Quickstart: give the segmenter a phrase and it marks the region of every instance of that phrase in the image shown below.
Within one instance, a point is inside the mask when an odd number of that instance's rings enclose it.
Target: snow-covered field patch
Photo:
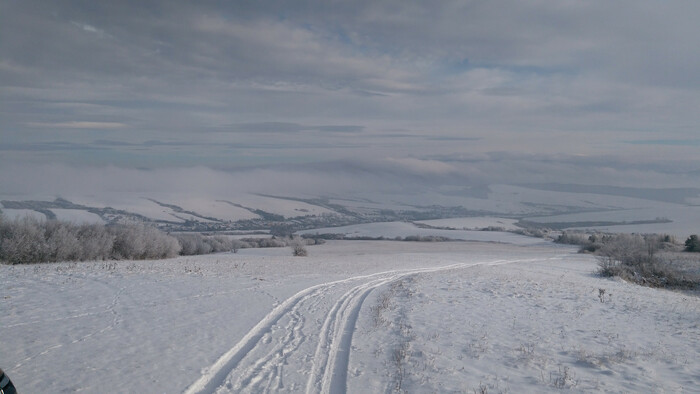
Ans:
[[[571,214],[528,218],[527,220],[547,224],[545,223],[606,222],[620,222],[653,221],[661,218],[671,220],[669,222],[638,224],[623,224],[611,226],[593,226],[571,227],[573,228],[593,230],[608,232],[619,232],[649,234],[653,233],[674,235],[682,241],[690,235],[700,233],[700,206],[686,206],[665,204],[661,206],[650,206],[645,208]]]
[[[2,215],[7,219],[13,220],[16,219],[20,219],[27,216],[32,217],[39,220],[45,220],[47,216],[42,213],[34,210],[28,209],[2,209]]]
[[[483,392],[556,392],[561,389],[574,392],[694,392],[700,387],[700,377],[695,372],[700,351],[700,327],[695,319],[700,318],[700,303],[697,297],[666,291],[643,288],[623,282],[599,279],[591,274],[590,257],[570,255],[480,265],[458,272],[439,272],[412,276],[383,287],[367,301],[371,313],[363,314],[358,326],[359,336],[368,340],[359,342],[351,354],[349,392],[387,392],[399,389],[408,392]]]
[[[515,219],[492,217],[465,217],[463,218],[453,218],[441,219],[418,221],[418,223],[424,224],[435,227],[444,227],[458,229],[482,229],[490,227],[499,227],[508,230],[513,230],[519,228],[514,224],[518,221]]]
[[[496,231],[454,230],[448,230],[429,228],[421,228],[410,222],[380,222],[378,223],[370,223],[337,227],[322,228],[300,231],[299,234],[342,234],[348,237],[353,237],[358,238],[365,237],[374,238],[383,237],[387,239],[401,238],[413,236],[418,236],[425,237],[430,236],[443,237],[455,240],[489,242],[500,242],[521,245],[529,245],[540,244],[545,242],[541,239],[511,233]]]
[[[87,211],[74,209],[50,209],[54,214],[58,220],[66,221],[74,223],[82,224],[84,223],[88,224],[97,223],[103,224],[104,220],[98,215]]]

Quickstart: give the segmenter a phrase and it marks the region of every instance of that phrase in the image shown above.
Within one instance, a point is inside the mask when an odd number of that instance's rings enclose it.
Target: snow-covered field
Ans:
[[[46,215],[37,211],[28,209],[2,209],[2,215],[11,220],[20,219],[27,216],[32,217],[39,220],[43,220],[46,219]]]
[[[596,260],[566,247],[465,242],[429,243],[358,241],[335,241],[309,248],[309,258],[292,257],[289,249],[242,250],[239,254],[224,254],[155,261],[66,263],[0,267],[0,364],[22,393],[115,391],[151,393],[194,392],[405,392],[557,392],[563,388],[573,392],[700,392],[700,299],[695,295],[647,288],[595,276]]]
[[[66,221],[74,223],[91,223],[104,224],[104,220],[98,215],[93,213],[82,210],[70,209],[50,209],[54,214],[58,220]]]
[[[520,228],[514,224],[519,220],[509,218],[489,217],[465,217],[463,218],[452,218],[428,220],[418,221],[417,223],[424,224],[435,227],[444,227],[458,229],[481,229],[491,227],[499,227],[505,230],[512,230]]]
[[[593,212],[528,218],[528,220],[541,223],[603,221],[623,222],[644,221],[652,221],[657,218],[665,218],[672,221],[669,223],[657,223],[622,225],[607,226],[581,227],[580,229],[594,230],[606,232],[653,233],[674,235],[681,241],[686,239],[689,235],[700,233],[700,206],[682,206],[666,204],[657,206],[651,206],[644,208],[619,210],[603,212]]]
[[[507,232],[493,231],[459,230],[447,230],[431,228],[421,228],[410,222],[379,222],[377,223],[368,223],[353,225],[306,230],[297,232],[300,234],[342,234],[348,237],[367,237],[376,238],[381,237],[392,239],[398,237],[423,236],[436,236],[445,237],[454,240],[488,242],[500,242],[521,245],[532,245],[545,243],[542,239],[534,238]],[[426,221],[427,224],[434,221]]]

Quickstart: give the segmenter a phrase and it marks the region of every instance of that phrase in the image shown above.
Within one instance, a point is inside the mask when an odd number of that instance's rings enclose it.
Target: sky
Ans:
[[[575,175],[582,182],[612,184],[640,182],[697,186],[700,173],[700,52],[698,48],[700,3],[695,0],[597,0],[315,1],[66,1],[0,0],[0,177],[8,188],[14,178],[38,177],[46,168],[167,170],[173,168],[203,168],[226,172],[255,171],[273,168],[306,172],[327,168],[348,172],[398,172],[421,178],[440,176],[483,182],[498,181],[561,182]]]

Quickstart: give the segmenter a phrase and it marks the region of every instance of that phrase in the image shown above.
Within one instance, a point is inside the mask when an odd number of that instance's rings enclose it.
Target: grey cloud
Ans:
[[[427,137],[428,140],[437,141],[477,141],[481,139],[482,138],[472,137],[464,137],[444,136],[438,136],[434,137]]]
[[[304,130],[304,126],[295,123],[277,122],[261,122],[257,123],[241,123],[228,126],[219,127],[218,130],[223,131],[244,132],[267,133],[275,133],[298,132]]]
[[[475,155],[494,150],[540,152],[548,149],[567,154],[603,155],[619,149],[626,155],[643,155],[648,143],[627,143],[643,139],[665,148],[664,157],[693,159],[695,152],[681,149],[691,144],[669,143],[695,139],[700,99],[700,52],[695,51],[700,3],[684,1],[659,3],[652,0],[562,2],[557,0],[488,2],[482,1],[425,2],[417,1],[377,1],[327,2],[318,0],[237,2],[131,1],[96,2],[63,0],[51,1],[3,1],[0,22],[0,132],[6,152],[24,149],[48,149],[56,138],[51,127],[61,129],[66,146],[53,145],[57,150],[76,151],[81,146],[131,153],[124,166],[136,157],[135,149],[145,149],[143,162],[177,162],[168,152],[189,150],[188,163],[210,164],[209,157],[227,149],[256,149],[259,157],[280,157],[290,161],[327,159],[324,147],[338,146],[344,157],[426,158],[458,149],[460,142]],[[249,139],[255,133],[276,133],[274,142],[262,143]],[[389,129],[405,129],[404,136],[380,132]],[[65,155],[61,158],[75,163],[81,157]],[[547,171],[542,160],[532,171]],[[492,157],[492,164],[514,159]]]
[[[679,146],[700,146],[700,139],[664,139],[660,140],[656,139],[654,140],[637,140],[623,141],[628,144],[641,145],[656,145]]]
[[[204,146],[213,145],[213,144],[197,142],[180,142],[153,140],[149,140],[139,144],[146,147],[169,146],[173,146],[177,147],[186,146],[200,145]]]
[[[66,142],[52,141],[50,142],[28,143],[0,143],[0,151],[12,151],[35,152],[62,151],[84,151],[102,150],[105,149],[94,145]]]
[[[324,132],[333,132],[352,133],[362,132],[365,128],[364,126],[348,125],[327,125],[323,126],[313,126],[309,129],[316,130]]]
[[[232,132],[268,133],[295,133],[303,131],[338,132],[347,133],[354,133],[363,131],[365,128],[364,126],[350,125],[327,125],[313,126],[287,122],[259,122],[255,123],[241,123],[224,126],[219,126],[215,128],[217,131]]]
[[[33,127],[49,128],[70,129],[117,129],[126,127],[126,124],[117,122],[103,122],[81,121],[72,121],[68,122],[28,122],[26,126]]]
[[[134,146],[135,144],[130,143],[122,141],[104,140],[96,140],[92,143],[96,145],[113,146]]]

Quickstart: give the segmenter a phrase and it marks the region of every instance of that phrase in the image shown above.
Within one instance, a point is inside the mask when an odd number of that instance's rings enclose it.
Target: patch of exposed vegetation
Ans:
[[[698,236],[694,234],[689,237],[685,242],[685,251],[690,252],[700,252],[700,240]]]
[[[605,277],[618,277],[631,282],[651,287],[691,289],[697,288],[700,284],[700,259],[682,251],[682,247],[671,235],[647,234],[589,234],[582,232],[563,232],[555,242],[564,244],[579,245],[581,253],[594,253],[598,257],[599,274]],[[686,251],[688,251],[687,245],[692,243],[692,237],[686,241]]]

